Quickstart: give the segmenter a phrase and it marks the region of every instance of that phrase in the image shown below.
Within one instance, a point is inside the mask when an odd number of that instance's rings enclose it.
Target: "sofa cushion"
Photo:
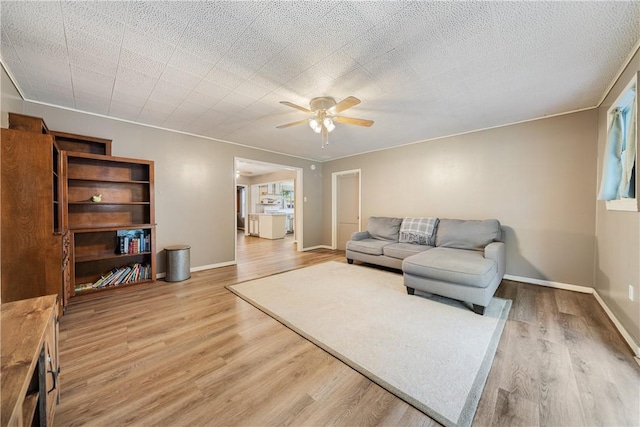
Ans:
[[[383,248],[392,242],[383,240],[375,239],[364,239],[355,241],[353,240],[347,241],[346,245],[346,249],[351,251],[363,253],[371,255],[383,255]]]
[[[483,220],[471,220],[441,219],[438,225],[436,237],[436,246],[461,249],[483,250],[485,246],[494,241],[499,241],[501,237],[501,231],[499,221],[495,219]]]
[[[406,243],[392,243],[383,247],[383,255],[394,258],[400,259],[404,259],[409,256],[414,255],[428,249],[433,249],[433,246],[422,245],[418,244]]]
[[[402,221],[402,218],[380,217],[370,217],[368,223],[367,230],[373,239],[377,239],[395,242],[398,242],[399,236],[399,232]]]
[[[437,247],[406,258],[403,262],[402,269],[404,273],[410,274],[436,280],[481,288],[486,288],[498,272],[497,265],[494,260],[484,258],[483,253],[477,251]]]

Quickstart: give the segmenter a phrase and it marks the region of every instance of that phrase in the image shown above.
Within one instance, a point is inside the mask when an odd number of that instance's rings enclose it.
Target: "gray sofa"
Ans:
[[[501,281],[505,273],[505,246],[501,240],[501,230],[499,221],[495,219],[483,220],[459,220],[455,219],[370,217],[366,231],[354,233],[346,245],[346,257],[350,265],[354,260],[402,270],[407,291],[411,295],[418,290],[470,303],[476,313],[483,314]],[[419,230],[411,230],[409,221],[423,221]],[[424,225],[428,222],[432,227]]]

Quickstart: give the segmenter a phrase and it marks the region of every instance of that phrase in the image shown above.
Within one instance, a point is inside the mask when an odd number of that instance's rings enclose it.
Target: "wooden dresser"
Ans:
[[[1,317],[0,388],[1,426],[52,426],[55,408],[59,401],[58,327],[58,295],[46,296],[6,303],[0,306]]]

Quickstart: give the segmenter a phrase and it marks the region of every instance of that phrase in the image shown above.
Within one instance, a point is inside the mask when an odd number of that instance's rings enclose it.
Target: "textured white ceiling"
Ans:
[[[163,127],[317,160],[328,159],[595,106],[640,39],[640,2],[329,2],[311,1],[119,2],[107,1],[81,2],[61,1],[45,2],[1,1],[1,59],[26,99]],[[375,120],[372,128],[338,124],[326,149],[321,149],[320,138],[306,124],[278,130],[275,126],[305,118],[305,114],[278,103],[284,100],[304,106],[315,96],[333,96],[338,100],[351,95],[363,101],[342,115]]]

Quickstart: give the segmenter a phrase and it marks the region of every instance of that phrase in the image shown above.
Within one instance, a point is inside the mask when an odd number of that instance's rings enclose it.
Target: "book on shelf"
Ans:
[[[132,230],[119,230],[116,232],[117,236],[117,241],[116,250],[118,254],[134,254],[146,252],[151,252],[151,242],[149,230],[137,229]]]
[[[94,288],[98,288],[103,286],[103,283],[108,280],[112,277],[116,270],[114,269],[102,276],[95,282],[93,283],[92,287]]]
[[[85,289],[91,288],[96,289],[125,284],[132,283],[142,280],[151,279],[151,267],[149,264],[143,265],[139,263],[132,263],[130,264],[115,268],[99,278]],[[76,290],[78,290],[78,286],[76,286]]]
[[[78,292],[85,290],[91,289],[93,288],[93,284],[90,282],[88,283],[76,284],[75,287],[75,291]]]

